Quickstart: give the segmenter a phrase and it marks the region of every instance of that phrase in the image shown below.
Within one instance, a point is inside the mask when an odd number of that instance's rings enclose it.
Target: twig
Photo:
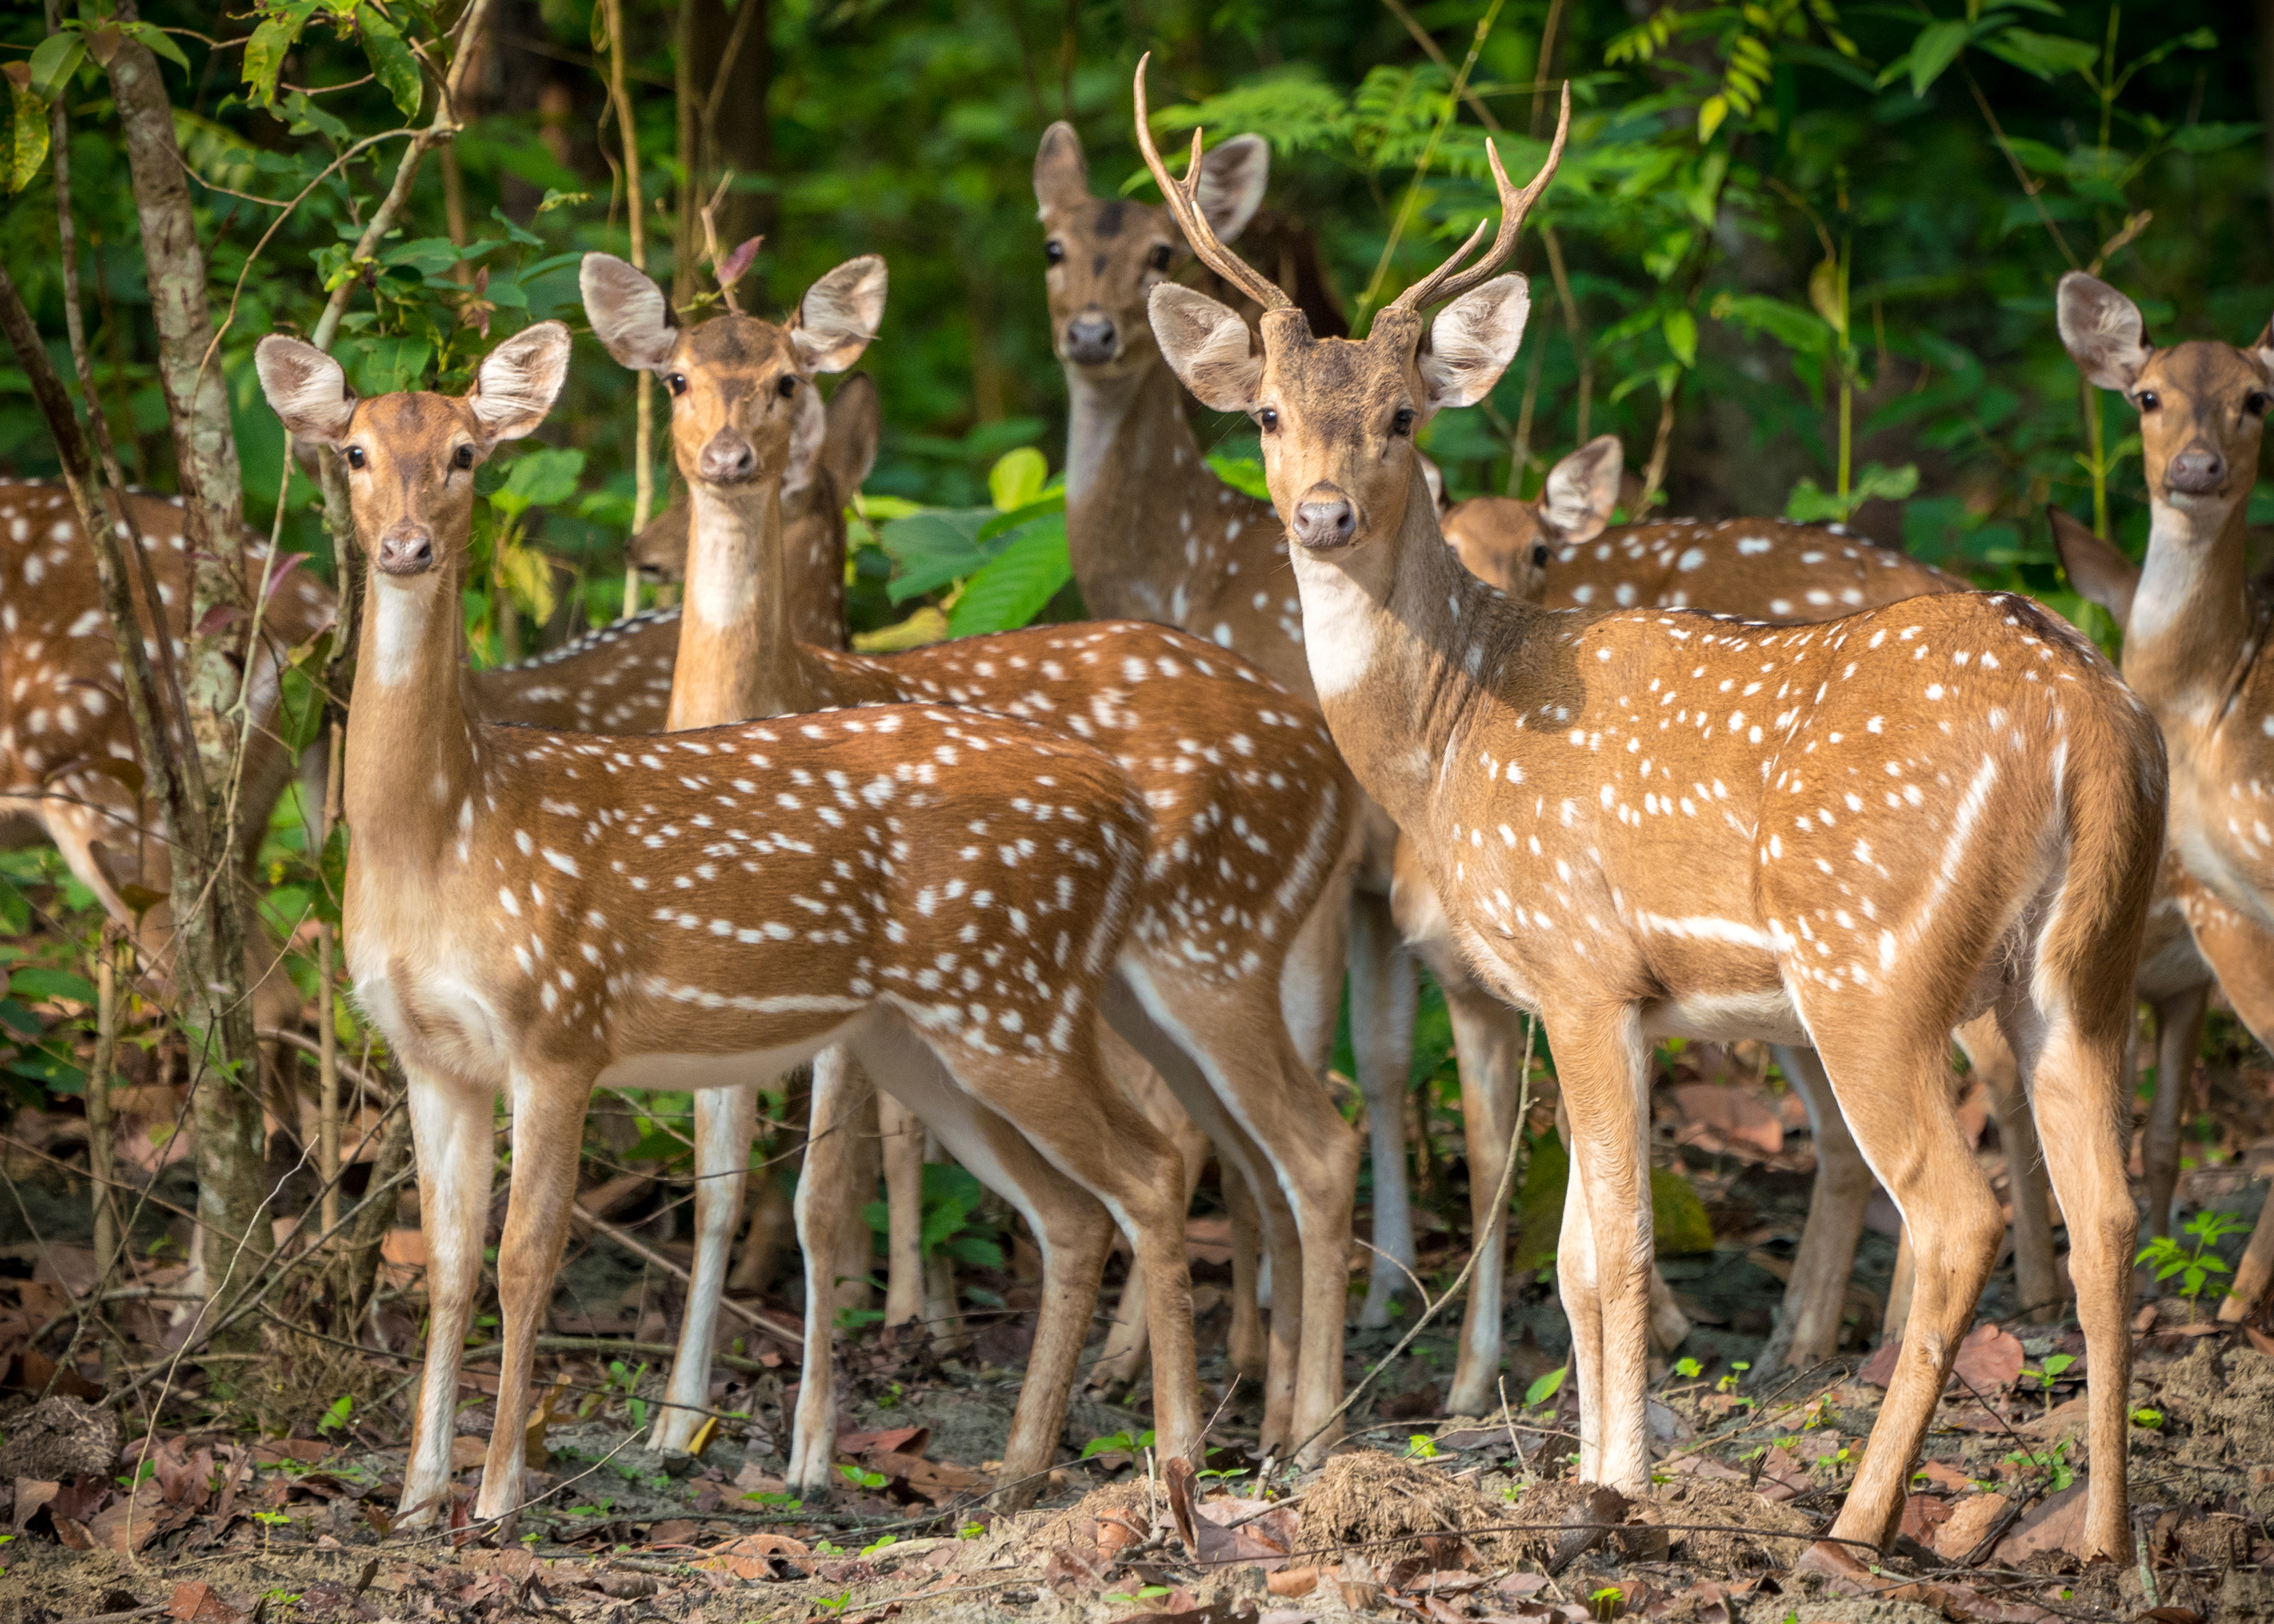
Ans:
[[[636,128],[626,86],[623,9],[621,0],[602,0],[608,36],[608,94],[618,125],[622,152],[627,195],[630,260],[636,270],[645,271],[645,220]],[[635,495],[631,528],[635,535],[647,524],[653,510],[653,405],[649,372],[643,369],[636,374]],[[626,563],[623,612],[628,618],[638,610],[639,576],[636,565]]]
[[[571,1222],[584,1225],[604,1236],[637,1257],[690,1287],[693,1283],[690,1273],[670,1259],[649,1247],[621,1229],[576,1204],[571,1205]],[[722,1308],[759,1330],[801,1348],[805,1344],[802,1332],[734,1302],[731,1297],[721,1297]]]

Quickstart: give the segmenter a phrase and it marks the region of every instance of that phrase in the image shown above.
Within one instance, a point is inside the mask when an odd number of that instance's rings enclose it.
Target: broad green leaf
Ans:
[[[1923,98],[1927,89],[1954,63],[1967,42],[1970,30],[1967,21],[1952,19],[1932,22],[1921,30],[1908,55],[1909,75],[1915,96]]]
[[[448,271],[461,260],[463,252],[447,237],[423,237],[399,244],[379,256],[379,263],[390,267],[409,267],[431,276]]]
[[[75,32],[59,32],[47,37],[33,52],[29,61],[34,92],[52,100],[85,58],[85,38]]]
[[[975,539],[984,548],[1000,537],[1040,517],[1065,511],[1063,487],[1053,491],[1045,491],[1039,498],[1011,510],[999,513],[982,525]]]
[[[1716,320],[1735,321],[1751,331],[1764,333],[1790,350],[1819,354],[1829,349],[1834,335],[1822,318],[1796,305],[1765,296],[1739,294],[1726,291],[1717,296],[1708,312]]]
[[[1268,501],[1271,500],[1263,465],[1259,458],[1233,456],[1219,451],[1209,453],[1206,460],[1209,467],[1224,484],[1260,500]]]
[[[263,19],[254,29],[245,47],[242,68],[243,78],[255,101],[265,106],[274,104],[284,58],[297,34],[297,28],[275,17]]]
[[[432,354],[432,346],[426,339],[406,337],[380,337],[365,342],[362,365],[356,370],[365,396],[416,389],[424,379]]]
[[[1063,515],[1042,517],[1019,534],[1000,554],[970,578],[950,613],[950,634],[957,637],[1017,628],[1027,625],[1073,577]]]
[[[1707,98],[1699,107],[1698,117],[1698,139],[1701,145],[1710,141],[1727,117],[1730,109],[1728,96],[1718,93]]]
[[[9,990],[11,996],[26,1000],[64,998],[91,1005],[96,1002],[96,990],[86,978],[73,972],[49,967],[30,966],[16,970],[9,981]]]
[[[2263,126],[2257,124],[2238,123],[2214,123],[2185,126],[2172,132],[2169,144],[2174,150],[2195,154],[2202,154],[2219,151],[2258,137]]]
[[[39,175],[49,151],[51,128],[48,105],[37,94],[17,85],[11,74],[9,80],[12,130],[7,154],[7,188],[11,194],[21,192]]]
[[[1697,362],[1698,328],[1695,316],[1689,309],[1677,307],[1664,311],[1661,320],[1661,329],[1668,347],[1685,369],[1694,367]]]
[[[319,134],[342,146],[350,141],[353,132],[349,125],[301,92],[289,91],[282,99],[282,109],[290,133],[297,135]]]
[[[1034,502],[1049,477],[1047,462],[1042,453],[1031,447],[1022,447],[1008,452],[996,461],[989,475],[989,494],[998,510],[1007,514]]]
[[[928,509],[885,523],[879,535],[879,546],[893,561],[896,569],[886,592],[894,604],[931,591],[973,573],[989,561],[990,554],[977,545],[976,535],[983,524],[996,516],[992,509]]]
[[[516,606],[533,621],[541,624],[550,620],[556,606],[552,565],[545,554],[531,547],[511,543],[500,551],[497,560],[498,573]],[[580,457],[582,453],[568,453]]]
[[[154,25],[146,22],[137,21],[117,25],[122,34],[143,45],[155,54],[173,62],[188,72],[191,66],[189,60],[169,34]]]
[[[2057,175],[2065,172],[2067,163],[2067,154],[2049,144],[2022,137],[2007,137],[2007,144],[2016,159],[2033,174]]]
[[[2100,49],[2092,42],[2013,26],[1980,41],[1986,50],[2048,82],[2066,72],[2089,73],[2099,60]]]
[[[517,517],[531,508],[559,507],[575,495],[584,470],[585,457],[582,450],[540,447],[521,456],[511,464],[504,486],[488,498],[493,507],[509,517]]]
[[[418,114],[425,86],[417,63],[396,28],[374,9],[366,5],[358,10],[358,19],[364,50],[379,80],[406,119]]]
[[[1563,1386],[1570,1366],[1566,1364],[1540,1377],[1530,1385],[1525,1393],[1525,1404],[1527,1408],[1538,1406],[1555,1397]]]

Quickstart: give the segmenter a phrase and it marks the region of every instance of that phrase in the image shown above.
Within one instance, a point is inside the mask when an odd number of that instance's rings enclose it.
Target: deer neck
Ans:
[[[362,609],[360,650],[347,732],[343,790],[344,815],[358,833],[352,852],[358,865],[406,876],[436,873],[447,847],[458,838],[460,816],[473,805],[481,780],[465,669],[460,590],[464,537],[461,535],[452,558],[427,577],[405,583],[371,572]]]
[[[2235,665],[2253,640],[2255,617],[2248,590],[2245,559],[2245,505],[2238,500],[2218,513],[2190,509],[2158,497],[2151,499],[2152,522],[2148,552],[2125,636],[2121,670],[2127,680],[2162,720],[2207,720],[2223,703],[2235,674]]]
[[[1486,705],[1492,673],[1545,613],[1511,599],[1469,575],[1442,539],[1427,484],[1417,476],[1409,481],[1404,514],[1393,538],[1324,556],[1291,546],[1302,608],[1305,648],[1318,700],[1337,746],[1359,782],[1401,828],[1423,829],[1443,764]]]
[[[1177,623],[1179,619],[1176,586],[1186,566],[1179,538],[1189,536],[1192,516],[1214,511],[1218,481],[1207,468],[1183,409],[1181,388],[1168,365],[1157,361],[1124,377],[1096,379],[1077,366],[1065,368],[1071,407],[1066,460],[1067,530],[1071,562],[1088,610],[1100,617],[1130,616]],[[1180,532],[1179,513],[1189,521]]]
[[[800,673],[786,605],[784,543],[779,481],[725,489],[690,479],[689,548],[679,643],[666,726],[674,731],[814,709]]]

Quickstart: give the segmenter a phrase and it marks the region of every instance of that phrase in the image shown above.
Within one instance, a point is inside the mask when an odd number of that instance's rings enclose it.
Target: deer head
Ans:
[[[565,325],[549,320],[533,326],[500,343],[480,364],[473,388],[463,398],[416,391],[358,401],[337,360],[304,342],[275,334],[262,339],[256,350],[256,369],[273,409],[294,439],[338,450],[346,466],[357,532],[380,577],[402,589],[426,590],[425,579],[449,577],[450,547],[463,547],[470,533],[475,470],[504,441],[525,437],[541,423],[564,383],[571,339]]]
[[[2131,299],[2090,275],[2071,271],[2058,284],[2058,319],[2063,342],[2090,383],[2123,393],[2138,410],[2150,500],[2218,526],[2247,496],[2255,481],[2264,416],[2274,404],[2274,324],[2246,349],[2216,342],[2193,341],[2158,350],[2147,344],[2142,314]]]
[[[1412,440],[1414,432],[1442,409],[1469,405],[1487,393],[1515,354],[1529,311],[1525,278],[1495,274],[1512,253],[1524,215],[1552,177],[1569,130],[1569,94],[1547,162],[1521,192],[1510,184],[1494,148],[1487,148],[1503,210],[1499,233],[1484,258],[1462,269],[1484,234],[1483,224],[1450,259],[1381,311],[1365,340],[1318,339],[1284,292],[1225,249],[1198,206],[1204,169],[1197,129],[1186,180],[1171,178],[1150,137],[1141,62],[1135,86],[1137,135],[1146,160],[1196,252],[1212,268],[1263,307],[1261,355],[1253,354],[1247,327],[1234,312],[1204,295],[1165,282],[1152,289],[1148,311],[1163,353],[1191,393],[1214,410],[1246,414],[1258,425],[1273,501],[1299,553],[1317,559],[1351,552],[1398,532],[1416,492],[1428,502]],[[1446,307],[1431,322],[1424,312],[1441,301]]]
[[[1593,539],[1605,530],[1619,499],[1623,462],[1622,444],[1615,434],[1597,437],[1557,462],[1550,470],[1540,497],[1532,502],[1508,497],[1475,497],[1448,508],[1440,522],[1443,534],[1471,574],[1515,597],[1537,603],[1544,596],[1547,572],[1554,550]]]
[[[1169,210],[1118,199],[1103,199],[1091,196],[1084,150],[1072,124],[1060,121],[1046,131],[1035,163],[1034,186],[1045,231],[1046,280],[1055,350],[1062,360],[1099,378],[1130,374],[1148,362],[1153,333],[1147,317],[1147,298],[1189,252],[1186,234]],[[1194,205],[1216,242],[1231,242],[1246,226],[1262,200],[1269,176],[1269,147],[1261,137],[1246,134],[1224,142],[1201,162]]]
[[[580,274],[585,308],[598,335],[620,365],[660,376],[672,397],[672,436],[676,463],[689,485],[720,489],[762,486],[782,479],[796,458],[813,455],[825,431],[825,417],[811,385],[815,374],[846,371],[860,357],[881,321],[888,283],[885,265],[877,256],[862,256],[836,267],[809,287],[787,324],[778,325],[738,313],[721,314],[692,327],[677,327],[661,289],[636,268],[610,254],[587,254]]]

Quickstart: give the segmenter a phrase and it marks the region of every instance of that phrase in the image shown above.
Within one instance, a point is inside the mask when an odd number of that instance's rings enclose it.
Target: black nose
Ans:
[[[1112,360],[1116,347],[1116,327],[1110,318],[1096,313],[1086,313],[1074,319],[1066,325],[1065,339],[1066,358],[1079,365],[1095,365]]]
[[[1347,545],[1354,533],[1357,523],[1354,506],[1348,498],[1328,488],[1318,496],[1304,500],[1298,505],[1292,529],[1295,540],[1312,549],[1327,549]]]
[[[2215,492],[2225,482],[2226,466],[2223,457],[2217,450],[2196,443],[2187,447],[2172,459],[2167,469],[2167,484],[2173,490],[2188,494],[2204,494]]]
[[[433,557],[431,532],[424,526],[400,523],[386,530],[380,538],[377,565],[382,572],[395,575],[409,576],[419,575],[433,566]]]
[[[756,471],[757,459],[754,448],[743,436],[722,431],[713,435],[703,448],[698,459],[698,474],[706,483],[729,485],[749,480]]]

